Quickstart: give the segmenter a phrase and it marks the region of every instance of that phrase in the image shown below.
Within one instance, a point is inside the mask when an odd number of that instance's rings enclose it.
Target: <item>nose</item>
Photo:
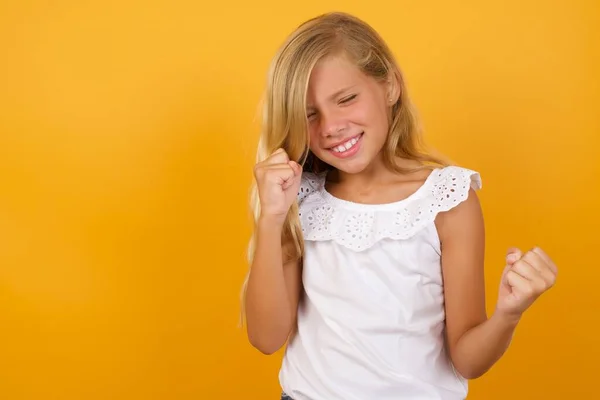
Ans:
[[[339,135],[341,133],[348,127],[348,123],[346,119],[338,112],[332,110],[327,112],[322,112],[320,116],[321,118],[320,130],[322,135],[328,137]]]

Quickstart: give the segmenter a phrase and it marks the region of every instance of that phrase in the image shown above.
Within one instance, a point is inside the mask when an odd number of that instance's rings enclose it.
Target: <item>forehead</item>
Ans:
[[[327,97],[332,95],[337,91],[350,87],[368,84],[370,79],[355,65],[345,58],[346,57],[328,57],[318,62],[313,69],[309,80],[308,93],[309,98],[316,100],[322,97]]]

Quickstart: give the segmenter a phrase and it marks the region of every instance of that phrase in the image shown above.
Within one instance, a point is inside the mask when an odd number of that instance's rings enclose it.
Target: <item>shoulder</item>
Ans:
[[[431,182],[432,188],[435,192],[446,194],[446,198],[452,198],[458,202],[463,197],[466,199],[470,192],[482,189],[482,181],[480,173],[471,169],[458,166],[448,166],[441,168],[435,169],[428,180]],[[459,197],[455,198],[457,194]]]
[[[458,237],[467,230],[471,230],[482,233],[483,227],[483,219],[481,205],[477,193],[482,187],[482,181],[480,173],[471,169],[457,166],[450,166],[435,171],[433,182],[436,202],[442,209],[435,221],[441,241],[452,236]]]

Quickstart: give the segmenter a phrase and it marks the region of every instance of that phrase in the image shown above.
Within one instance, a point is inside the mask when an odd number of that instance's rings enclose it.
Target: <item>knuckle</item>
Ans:
[[[282,148],[278,148],[273,152],[269,158],[271,160],[275,160],[273,159],[280,160],[278,159],[285,160],[289,160],[287,152]]]
[[[521,260],[516,261],[513,266],[517,270],[523,271],[526,267],[527,269],[528,263],[523,259],[519,259]]]
[[[536,284],[536,288],[535,292],[537,293],[541,293],[545,292],[548,288],[548,283],[543,280],[541,280]]]
[[[524,286],[523,291],[525,295],[529,297],[534,295],[535,293],[535,289],[533,285],[532,284],[528,284]]]
[[[535,246],[532,251],[539,255],[547,255],[544,250],[540,247],[539,246]]]
[[[528,251],[523,257],[523,259],[529,262],[533,262],[535,260],[536,256],[534,252],[532,251]]]
[[[264,175],[264,167],[262,164],[258,164],[254,166],[254,175],[258,178],[262,178]]]

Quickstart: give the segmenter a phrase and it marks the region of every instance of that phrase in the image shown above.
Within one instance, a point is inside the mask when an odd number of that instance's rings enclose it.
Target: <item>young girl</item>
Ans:
[[[555,282],[557,270],[551,259],[538,247],[524,253],[517,249],[509,249],[495,312],[489,319],[486,314],[484,287],[484,224],[476,191],[482,184],[476,171],[446,164],[425,152],[419,142],[417,124],[402,75],[389,48],[370,26],[348,14],[332,13],[305,22],[287,40],[274,59],[269,75],[263,125],[255,174],[256,227],[251,248],[251,266],[245,285],[244,305],[249,343],[267,355],[287,344],[279,379],[283,390],[282,399],[311,400],[465,399],[468,380],[481,376],[502,356],[524,311]]]

